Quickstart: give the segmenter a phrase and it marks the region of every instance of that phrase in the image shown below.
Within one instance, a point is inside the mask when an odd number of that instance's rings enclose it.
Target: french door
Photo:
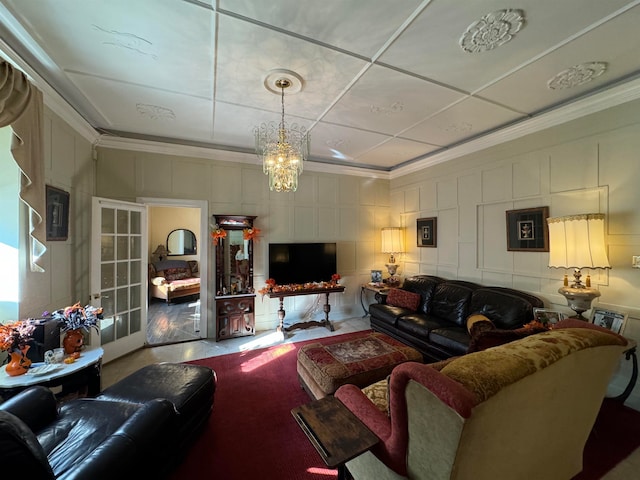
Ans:
[[[147,262],[142,259],[146,256],[147,234],[147,218],[145,205],[97,197],[93,197],[92,209],[91,278],[91,305],[103,308],[103,318],[100,323],[100,339],[92,338],[92,342],[98,341],[104,351],[103,361],[108,362],[142,347],[146,337],[147,309]]]

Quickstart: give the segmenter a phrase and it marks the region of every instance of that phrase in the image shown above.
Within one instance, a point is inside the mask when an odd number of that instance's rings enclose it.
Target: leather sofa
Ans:
[[[459,280],[447,280],[440,277],[428,275],[417,275],[405,279],[401,288],[397,292],[389,291],[386,302],[369,305],[370,321],[372,329],[386,334],[418,350],[423,354],[425,361],[436,361],[467,353],[472,338],[467,329],[467,320],[471,314],[485,315],[498,329],[517,329],[533,320],[533,308],[541,308],[545,305],[542,300],[525,292],[509,288],[485,286],[471,282]],[[404,302],[392,302],[397,294],[415,297],[416,301],[411,307]]]
[[[52,391],[42,386],[30,387],[0,404],[0,450],[3,461],[2,473],[4,478],[91,480],[126,478],[142,475],[147,478],[165,478],[182,457],[190,443],[211,414],[216,383],[215,372],[207,367],[193,365],[164,363],[147,366],[114,384],[95,398],[81,398],[67,401],[59,405]]]

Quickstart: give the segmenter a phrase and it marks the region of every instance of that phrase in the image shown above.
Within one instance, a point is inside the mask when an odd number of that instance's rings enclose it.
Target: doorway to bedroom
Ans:
[[[155,346],[186,342],[206,338],[207,334],[206,281],[207,276],[208,230],[206,202],[151,199],[144,199],[148,215],[148,255],[149,263],[148,294],[148,316],[146,336],[146,346]]]

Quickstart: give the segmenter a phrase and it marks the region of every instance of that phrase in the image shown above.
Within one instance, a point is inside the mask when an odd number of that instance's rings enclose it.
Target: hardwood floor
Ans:
[[[168,304],[163,300],[157,299],[151,299],[148,308],[148,321],[146,337],[148,346],[157,346],[200,339],[200,300],[194,296],[175,299],[172,303]]]

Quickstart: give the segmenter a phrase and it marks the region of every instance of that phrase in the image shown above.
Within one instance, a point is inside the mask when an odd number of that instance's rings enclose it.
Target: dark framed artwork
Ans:
[[[46,185],[46,241],[62,241],[67,240],[68,236],[69,222],[69,193],[54,187]]]
[[[429,218],[425,218],[417,219],[417,247],[437,247],[437,217],[431,217]]]
[[[548,228],[546,220],[549,215],[547,206],[534,208],[506,211],[507,247],[508,251],[528,251],[549,252]]]

